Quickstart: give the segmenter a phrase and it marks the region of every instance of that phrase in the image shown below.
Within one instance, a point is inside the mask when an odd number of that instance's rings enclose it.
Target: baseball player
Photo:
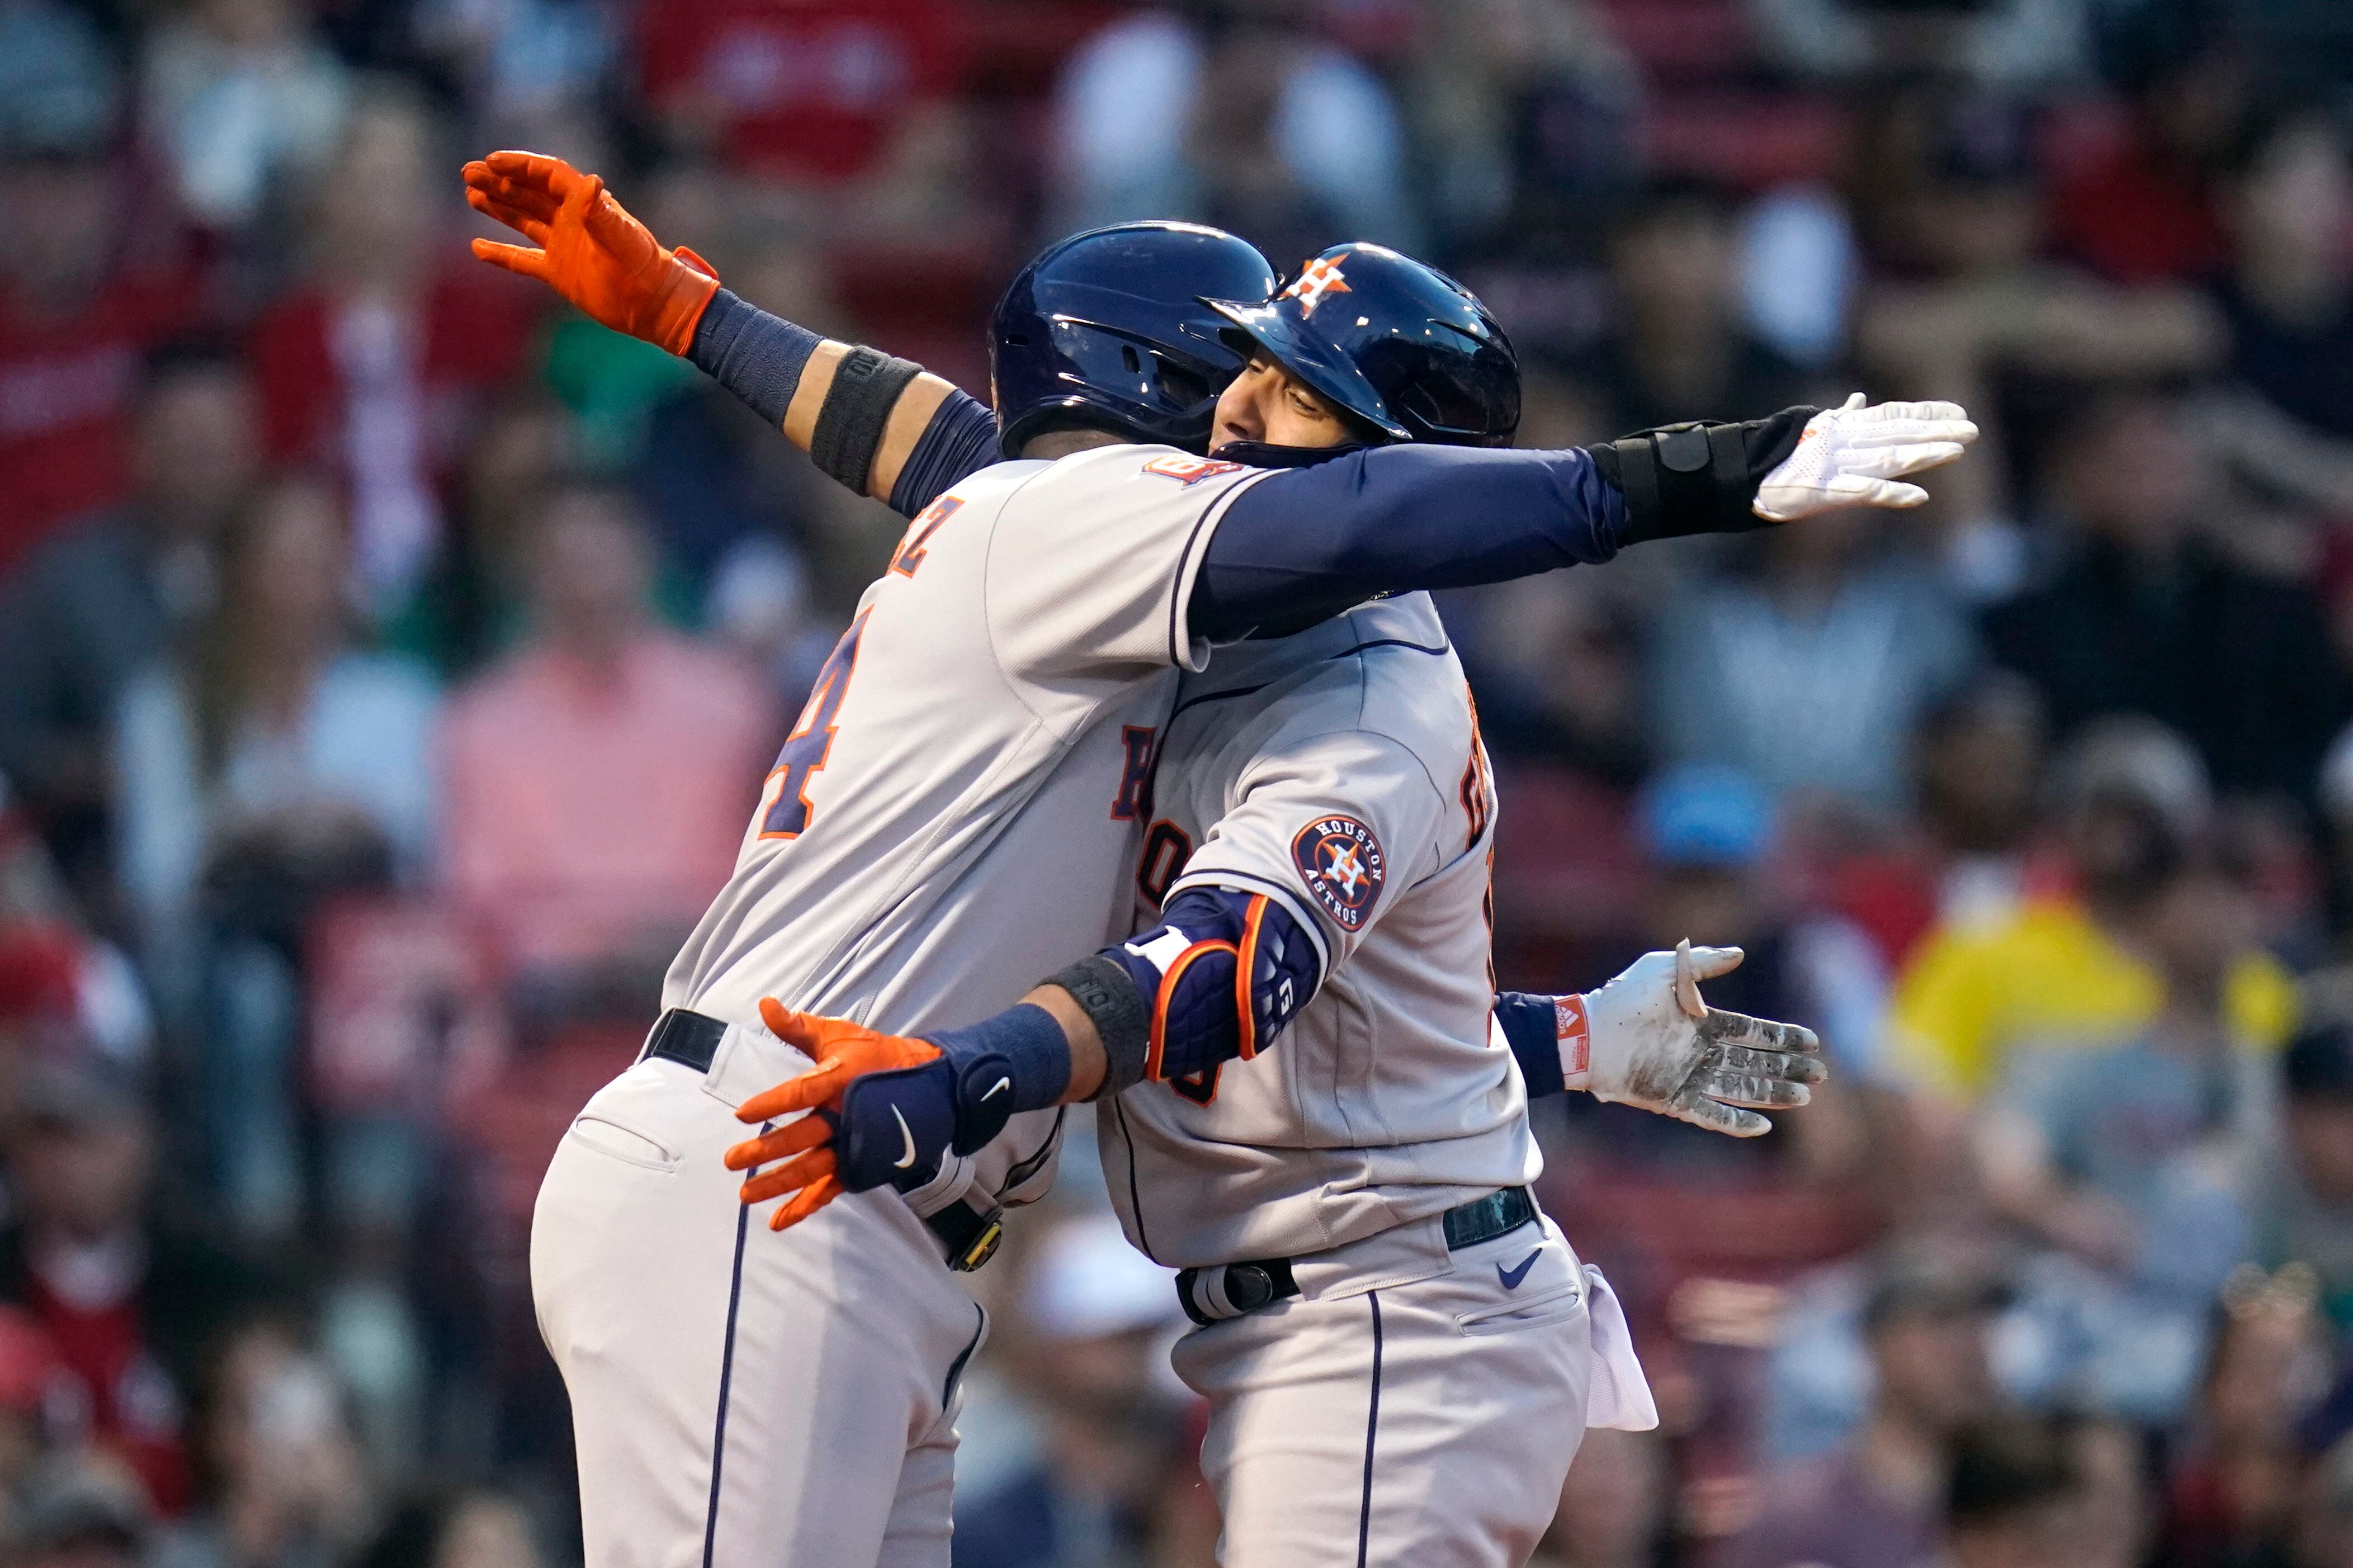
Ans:
[[[1516,1050],[1541,1089],[1589,1088],[1743,1135],[1767,1125],[1751,1108],[1799,1106],[1822,1074],[1810,1032],[1701,1008],[1691,981],[1738,962],[1731,952],[1656,955],[1592,997],[1507,998],[1492,1038],[1487,883],[1496,802],[1463,675],[1425,594],[1367,604],[1302,633],[1227,647],[1182,682],[1162,741],[1137,875],[1141,931],[997,1019],[916,1042],[773,1008],[772,1028],[818,1059],[817,1070],[738,1109],[754,1121],[825,1109],[729,1152],[731,1165],[786,1162],[746,1182],[748,1202],[832,1180],[859,1191],[928,1170],[1008,1080],[1061,1074],[1064,1100],[1098,1098],[1104,1174],[1130,1241],[1180,1272],[1180,1299],[1201,1329],[1177,1344],[1176,1369],[1210,1406],[1202,1459],[1221,1506],[1226,1564],[1519,1564],[1544,1533],[1588,1416],[1606,1426],[1656,1423],[1616,1300],[1528,1195],[1539,1166]],[[1516,370],[1502,333],[1476,300],[1439,274],[1376,247],[1352,245],[1318,257],[1280,300],[1229,313],[1259,349],[1357,425],[1420,440],[1508,439],[1516,419]],[[1433,426],[1414,393],[1484,374],[1491,428]],[[1399,322],[1450,326],[1436,348],[1398,350]],[[1319,293],[1346,289],[1345,312],[1324,310]],[[1007,1063],[976,1079],[956,1058]]]
[[[1491,462],[1399,463],[1406,447],[1287,473],[1206,461],[1194,453],[1240,361],[1200,294],[1262,300],[1273,282],[1261,259],[1231,237],[1185,226],[1129,226],[1056,246],[1024,272],[999,308],[992,344],[1007,463],[962,481],[924,511],[867,596],[772,773],[733,878],[675,964],[647,1056],[589,1104],[551,1166],[533,1234],[534,1286],[544,1331],[575,1396],[592,1562],[936,1563],[944,1556],[955,1382],[982,1328],[946,1266],[985,1257],[997,1204],[1042,1177],[1053,1142],[997,1116],[1053,1106],[1064,1085],[974,1086],[994,1123],[913,1194],[864,1193],[830,1205],[784,1244],[749,1249],[718,1158],[743,1100],[808,1065],[754,1019],[763,994],[896,1028],[932,1028],[1016,994],[1005,971],[1116,937],[1113,889],[1132,850],[1153,742],[1179,667],[1198,668],[1208,642],[1430,581],[1477,581],[1611,553],[1620,542],[1716,524],[1798,446],[1798,426],[1724,427],[1721,480],[1662,463],[1653,439],[1627,455],[1460,453]],[[468,172],[473,196],[538,243],[492,258],[547,279],[600,320],[686,353],[782,424],[821,344],[721,292],[708,272],[660,247],[587,176],[518,154]],[[829,470],[866,487],[914,373],[855,350],[837,356],[809,444]],[[798,1218],[831,1194],[814,1184],[778,1213]],[[1648,475],[1632,504],[1601,470]],[[1450,529],[1429,521],[1439,497],[1462,503]],[[1832,459],[1815,479],[1859,479]]]

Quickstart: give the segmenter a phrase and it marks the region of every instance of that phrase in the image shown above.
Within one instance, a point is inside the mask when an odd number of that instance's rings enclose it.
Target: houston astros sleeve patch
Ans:
[[[1344,929],[1352,932],[1364,928],[1387,876],[1385,858],[1377,837],[1367,826],[1352,816],[1334,814],[1316,818],[1297,833],[1291,847],[1294,863],[1311,897]]]

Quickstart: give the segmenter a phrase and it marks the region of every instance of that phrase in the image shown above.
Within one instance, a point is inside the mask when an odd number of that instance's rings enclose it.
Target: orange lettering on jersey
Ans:
[[[1165,904],[1174,881],[1189,859],[1194,848],[1188,834],[1164,818],[1152,825],[1144,846],[1136,878],[1139,891],[1151,909],[1157,910]]]
[[[1122,737],[1125,753],[1122,781],[1110,814],[1112,820],[1136,821],[1151,815],[1151,787],[1156,731],[1154,727],[1124,726]]]
[[[855,668],[868,612],[862,612],[841,637],[822,668],[799,718],[779,752],[763,791],[760,839],[791,840],[806,830],[815,812],[807,791],[815,774],[825,767],[834,739],[838,713]]]
[[[1470,754],[1458,791],[1469,824],[1465,849],[1474,847],[1486,832],[1492,818],[1495,795],[1489,760],[1483,747],[1475,701],[1466,688],[1466,700],[1472,722]]]
[[[892,574],[912,577],[926,557],[925,546],[934,531],[962,506],[962,498],[944,496],[934,501],[913,520],[902,544],[889,569]]]
[[[1240,471],[1243,465],[1180,454],[1169,454],[1152,459],[1144,466],[1144,472],[1176,479],[1187,487],[1219,475]]]

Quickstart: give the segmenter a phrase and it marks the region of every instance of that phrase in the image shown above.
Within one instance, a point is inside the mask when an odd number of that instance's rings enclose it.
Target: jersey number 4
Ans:
[[[814,811],[807,792],[813,775],[826,765],[834,739],[837,716],[855,668],[867,613],[861,612],[834,647],[818,674],[804,709],[778,754],[764,789],[759,836],[760,839],[794,839],[807,827]]]

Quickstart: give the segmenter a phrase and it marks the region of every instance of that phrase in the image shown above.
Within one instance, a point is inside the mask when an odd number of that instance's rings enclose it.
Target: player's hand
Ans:
[[[1638,1106],[1727,1135],[1750,1138],[1769,1131],[1772,1124],[1758,1110],[1797,1108],[1809,1102],[1811,1086],[1829,1077],[1817,1037],[1807,1028],[1706,1007],[1695,983],[1727,973],[1744,960],[1740,948],[1694,948],[1685,941],[1675,951],[1649,952],[1602,988],[1583,997],[1590,1061],[1585,1087],[1599,1099]]]
[[[475,238],[470,248],[479,259],[548,284],[589,317],[609,328],[683,355],[691,345],[696,325],[719,285],[715,271],[690,248],[667,249],[605,189],[601,177],[579,172],[559,158],[501,150],[463,168],[468,201],[475,209],[518,231],[538,249]]]
[[[1858,391],[1843,406],[1818,413],[1807,423],[1795,450],[1765,478],[1752,507],[1757,517],[1782,523],[1845,506],[1915,507],[1928,500],[1928,491],[1904,479],[1957,460],[1979,432],[1960,405],[1947,402],[1868,404]]]
[[[728,1149],[723,1159],[731,1170],[754,1171],[740,1190],[747,1205],[795,1193],[770,1218],[771,1229],[781,1230],[808,1216],[841,1193],[895,1184],[910,1191],[935,1174],[955,1131],[954,1079],[946,1066],[938,1048],[924,1041],[887,1035],[854,1022],[796,1012],[769,997],[760,1004],[763,1021],[776,1036],[808,1055],[816,1064],[809,1072],[748,1099],[736,1109],[737,1120],[756,1127],[789,1117],[797,1119]],[[945,1080],[930,1086],[915,1080],[928,1078]]]

